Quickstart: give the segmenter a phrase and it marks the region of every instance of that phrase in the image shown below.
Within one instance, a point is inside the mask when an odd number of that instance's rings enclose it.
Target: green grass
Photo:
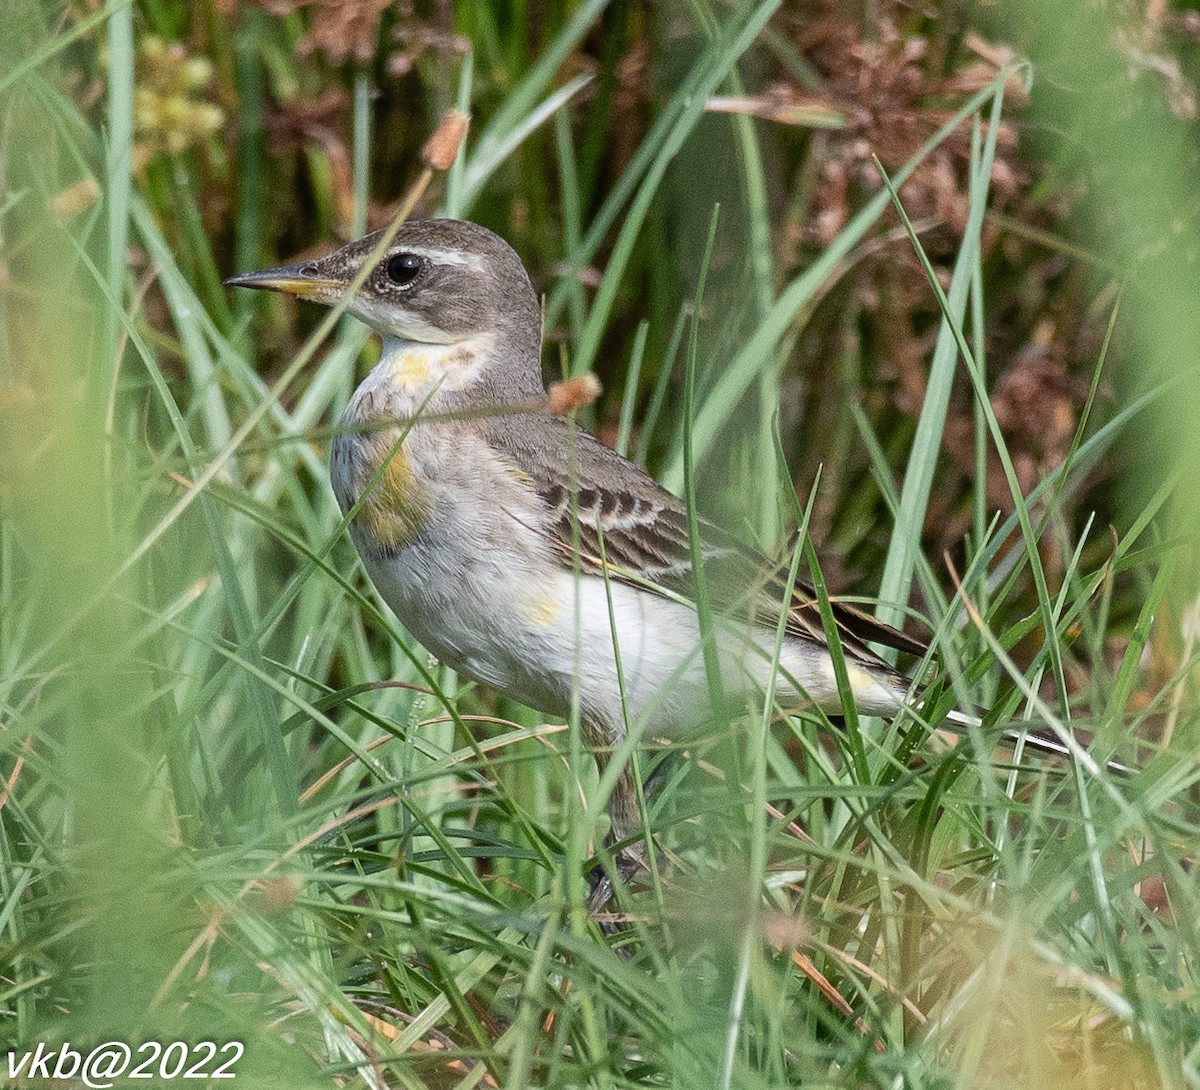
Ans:
[[[928,131],[885,172],[916,227],[910,239],[887,185],[850,187],[840,228],[818,245],[804,218],[837,138],[702,109],[709,96],[757,93],[771,77],[831,85],[794,42],[809,8],[792,2],[446,4],[459,48],[443,32],[403,76],[387,72],[410,21],[386,14],[366,60],[293,52],[323,14],[144,0],[83,17],[15,3],[0,54],[0,1053],[50,1042],[244,1040],[236,1077],[248,1085],[445,1087],[1200,1086],[1196,855],[1200,818],[1194,631],[1196,279],[1186,166],[1195,123],[1173,117],[1145,72],[1129,110],[1100,110],[1117,77],[1080,100],[1061,90],[1088,69],[1050,18],[973,27],[1028,51],[1029,106],[999,80],[952,95],[935,85],[966,62],[954,26],[881,6],[930,41]],[[416,175],[417,152],[443,109],[457,102],[473,112],[473,137],[422,207],[475,217],[513,240],[546,298],[548,374],[596,369],[607,391],[586,421],[718,520],[832,590],[880,601],[880,614],[931,635],[939,668],[927,707],[986,706],[985,724],[955,748],[912,712],[890,723],[780,716],[770,699],[682,746],[644,817],[663,851],[646,883],[620,893],[618,927],[602,931],[584,910],[587,871],[602,844],[607,791],[576,729],[512,705],[436,665],[378,600],[358,566],[326,479],[328,435],[374,350],[355,323],[220,286],[222,278],[377,226]],[[1006,374],[1049,323],[1055,348],[1081,343],[1062,386],[1038,391],[1070,415],[1060,446],[1043,449],[1004,414]],[[1093,757],[1062,764],[994,748],[1000,727],[1023,719],[1074,742],[1077,726],[1094,733]],[[923,169],[958,146],[964,205],[952,246],[930,226]],[[920,342],[923,399],[905,404],[902,349]],[[1079,51],[1105,57],[1112,38],[1094,12]],[[190,47],[153,67],[151,36]],[[846,33],[885,42],[887,27],[865,19]],[[157,128],[146,124],[146,90],[161,94]],[[1003,188],[999,164],[1020,174],[1020,197]],[[1018,150],[1005,143],[1008,117],[1020,118]],[[1082,187],[1076,219],[1055,213]]]

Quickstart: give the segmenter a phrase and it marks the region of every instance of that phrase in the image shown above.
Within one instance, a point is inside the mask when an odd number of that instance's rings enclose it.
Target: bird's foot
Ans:
[[[593,867],[589,875],[589,892],[586,905],[589,916],[596,919],[604,934],[612,934],[619,929],[620,917],[612,911],[616,906],[615,902],[618,885],[623,888],[628,886],[639,873],[647,869],[645,859],[645,848],[641,844],[628,846],[616,852],[611,871],[602,862]]]

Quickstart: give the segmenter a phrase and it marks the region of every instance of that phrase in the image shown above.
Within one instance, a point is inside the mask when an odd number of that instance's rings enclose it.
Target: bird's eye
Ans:
[[[400,253],[391,257],[386,264],[387,277],[396,285],[400,287],[408,287],[415,281],[423,269],[425,261],[419,256],[412,253]]]

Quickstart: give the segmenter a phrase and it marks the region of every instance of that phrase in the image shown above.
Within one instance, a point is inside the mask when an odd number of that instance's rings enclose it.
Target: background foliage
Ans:
[[[367,0],[85,0],[62,6],[7,0],[0,62],[0,1042],[245,1040],[238,1078],[254,1084],[407,1086],[1199,1086],[1196,639],[1198,212],[1197,72],[1200,14],[1180,2],[851,4],[827,0],[521,0],[504,4]],[[606,388],[587,423],[710,515],[788,561],[794,529],[806,528],[830,590],[878,599],[882,615],[934,640],[945,701],[991,708],[984,727],[956,749],[912,715],[890,724],[777,717],[767,705],[689,745],[648,813],[664,866],[622,899],[603,931],[583,910],[586,871],[602,839],[605,791],[575,732],[461,682],[429,659],[376,600],[342,531],[325,473],[329,430],[377,349],[358,325],[220,284],[225,275],[328,249],[392,218],[439,116],[457,103],[474,117],[465,153],[417,210],[476,218],[513,242],[546,300],[547,375],[595,370]],[[994,746],[996,725],[1023,718],[1066,735],[1083,727],[1099,762],[1047,763]],[[715,205],[720,209],[701,313],[692,307]],[[898,184],[914,242],[885,189],[879,166]],[[698,390],[692,419],[680,407],[689,371]]]

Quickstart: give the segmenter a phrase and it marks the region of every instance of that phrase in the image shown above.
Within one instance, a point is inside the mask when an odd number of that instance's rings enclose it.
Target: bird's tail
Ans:
[[[1074,757],[1086,748],[1082,745],[1072,746],[1050,731],[1031,728],[1028,723],[1021,722],[1005,727],[1001,734],[1001,740],[1015,746],[1023,744],[1025,748],[1052,755]],[[951,709],[945,716],[945,724],[959,736],[966,736],[982,727],[983,722],[980,716]],[[1110,759],[1104,763],[1109,772],[1124,775],[1132,774],[1134,769]]]

